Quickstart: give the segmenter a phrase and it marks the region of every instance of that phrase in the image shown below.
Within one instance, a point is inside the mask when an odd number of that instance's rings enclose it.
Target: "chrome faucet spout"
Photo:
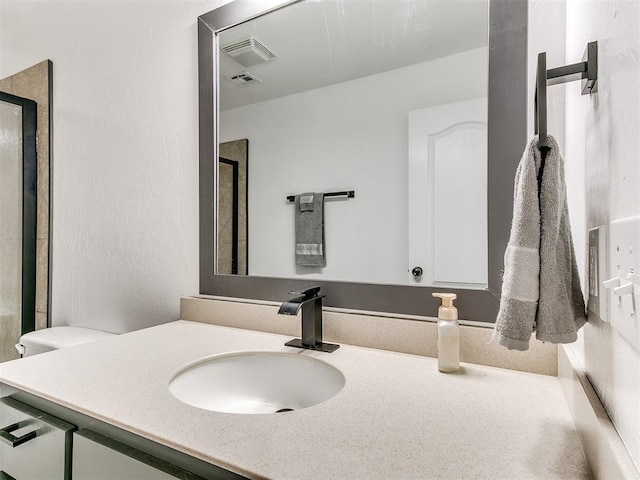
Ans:
[[[282,303],[279,309],[278,313],[288,315],[297,315],[302,308],[302,338],[289,341],[284,345],[300,348],[318,350],[327,352],[331,352],[337,349],[339,345],[323,343],[322,338],[322,299],[325,295],[319,295],[320,287],[312,287],[301,292],[290,292],[290,294],[297,296]]]

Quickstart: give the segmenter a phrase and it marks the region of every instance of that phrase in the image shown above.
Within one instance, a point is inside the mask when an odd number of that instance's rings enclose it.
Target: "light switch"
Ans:
[[[608,271],[607,226],[601,226],[589,230],[589,241],[588,250],[589,254],[588,271],[588,285],[589,289],[588,304],[588,314],[590,318],[593,314],[603,321],[608,321],[608,295],[603,280],[607,279],[609,274]]]
[[[634,283],[640,272],[640,217],[611,221],[610,228],[610,235],[609,258],[611,286],[608,290],[609,306],[609,317],[612,325],[618,332],[636,351],[640,352],[640,323],[638,317],[640,313],[640,285]]]

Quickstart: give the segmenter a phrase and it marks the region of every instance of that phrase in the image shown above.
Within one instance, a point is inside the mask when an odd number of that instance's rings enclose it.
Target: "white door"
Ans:
[[[416,110],[409,112],[409,261],[408,270],[409,282],[429,286],[442,286],[484,289],[487,285],[487,98],[482,98]],[[411,272],[414,267],[422,268],[422,276],[412,276]]]

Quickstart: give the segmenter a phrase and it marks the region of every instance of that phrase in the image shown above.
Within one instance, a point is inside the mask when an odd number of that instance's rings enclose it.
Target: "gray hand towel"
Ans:
[[[324,224],[324,194],[320,193],[304,193],[295,197],[295,253],[296,265],[309,266],[326,266],[325,251]]]
[[[513,216],[510,238],[505,254],[504,276],[500,308],[492,337],[493,341],[510,349],[527,350],[531,334],[535,330],[537,340],[554,343],[571,343],[577,339],[577,330],[586,322],[585,309],[570,231],[564,174],[564,162],[560,155],[556,140],[548,135],[549,147],[539,188],[537,177],[541,162],[537,136],[532,139],[519,164],[515,179]]]

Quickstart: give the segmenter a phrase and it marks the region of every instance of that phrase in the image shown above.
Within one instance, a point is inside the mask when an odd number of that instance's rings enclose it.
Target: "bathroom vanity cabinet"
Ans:
[[[168,480],[176,478],[194,480],[220,480],[244,478],[144,439],[71,410],[0,384],[0,394],[12,393],[0,399],[0,418],[3,427],[0,431],[0,480],[98,480],[105,479]],[[120,439],[98,433],[94,430],[102,431]],[[56,417],[46,411],[55,411]],[[63,417],[69,421],[62,420],[58,417]],[[29,404],[37,404],[37,408]]]
[[[464,363],[460,372],[452,375],[439,374],[436,359],[345,345],[332,353],[305,351],[286,346],[288,336],[182,321],[177,321],[98,341],[0,364],[0,393],[71,425],[71,450],[57,446],[60,459],[71,451],[71,478],[174,478],[177,472],[208,479],[266,478],[284,480],[290,479],[363,478],[378,480],[417,478],[589,478],[589,473],[562,390],[556,378]],[[170,382],[189,367],[234,352],[269,352],[317,359],[342,372],[346,383],[338,394],[312,407],[275,414],[229,414],[194,407],[176,398],[169,389]],[[2,465],[2,469],[18,480],[35,477],[14,475]],[[66,478],[62,476],[42,475],[37,478]],[[455,450],[442,447],[456,444]],[[39,451],[28,458],[39,458]]]
[[[76,480],[83,479],[139,479],[170,480],[175,478],[199,480],[204,480],[203,478],[177,466],[124,444],[89,430],[80,430],[74,434],[72,478]]]
[[[0,463],[1,479],[6,480],[13,478],[19,480],[69,479],[72,438],[75,426],[23,403],[8,397],[0,399]]]

